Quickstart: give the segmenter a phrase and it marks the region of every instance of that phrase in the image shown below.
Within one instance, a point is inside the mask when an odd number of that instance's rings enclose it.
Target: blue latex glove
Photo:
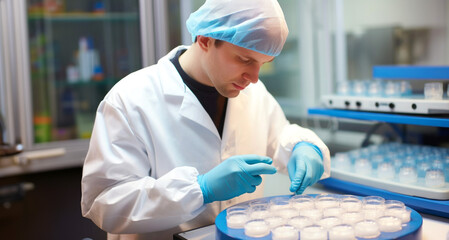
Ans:
[[[291,182],[290,191],[298,194],[302,194],[305,189],[309,186],[317,182],[321,177],[324,171],[323,160],[322,154],[319,148],[311,143],[305,142],[300,142],[293,148],[291,156],[287,166],[289,175]]]
[[[229,158],[205,174],[198,176],[198,182],[202,191],[204,199],[204,203],[209,203],[215,201],[221,201],[230,199],[245,193],[249,193],[254,192],[256,188],[262,181],[261,174],[272,174],[276,173],[276,167],[271,166],[272,160],[271,158],[257,155],[237,155]]]

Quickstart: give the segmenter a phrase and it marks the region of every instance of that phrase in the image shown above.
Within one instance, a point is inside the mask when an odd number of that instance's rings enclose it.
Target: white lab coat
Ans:
[[[317,145],[323,153],[325,172],[321,178],[328,177],[330,172],[330,157],[328,148],[312,131],[289,123],[280,107],[273,97],[269,94],[261,81],[250,85],[235,98],[230,98],[228,102],[223,134],[221,139],[213,122],[193,93],[186,86],[170,60],[180,48],[187,48],[180,46],[161,59],[157,64],[132,73],[116,84],[99,105],[88,152],[84,165],[82,183],[82,214],[93,221],[101,228],[109,233],[108,239],[172,239],[172,234],[178,232],[213,223],[216,216],[222,209],[243,200],[262,197],[260,185],[257,191],[226,202],[203,205],[202,193],[197,180],[198,174],[204,174],[232,155],[255,154],[273,157],[275,166],[285,170],[293,147],[297,142],[306,141]]]

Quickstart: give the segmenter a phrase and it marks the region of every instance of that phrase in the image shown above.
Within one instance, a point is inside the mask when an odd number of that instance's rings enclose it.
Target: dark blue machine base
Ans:
[[[386,233],[382,232],[380,236],[373,240],[388,240],[392,239],[409,240],[420,240],[422,234],[421,230],[422,226],[422,217],[415,210],[411,209],[411,221],[400,231],[392,233]],[[249,237],[244,234],[244,229],[236,229],[228,228],[226,222],[226,209],[217,216],[215,221],[216,231],[216,240],[233,240],[237,239],[248,240],[271,240],[271,233],[264,237],[259,238],[255,238]],[[279,196],[275,196],[264,198],[268,199]],[[356,238],[360,240],[364,238],[362,238]],[[317,194],[311,194],[312,196]],[[240,204],[245,204],[244,202]]]
[[[404,202],[408,206],[419,212],[425,213],[442,217],[449,218],[449,200],[436,200],[417,197],[405,195],[371,187],[359,184],[341,180],[333,178],[328,178],[318,182],[322,184],[327,188],[337,190],[341,192],[357,195],[367,196],[370,195],[380,196],[386,199],[391,199],[398,200]]]

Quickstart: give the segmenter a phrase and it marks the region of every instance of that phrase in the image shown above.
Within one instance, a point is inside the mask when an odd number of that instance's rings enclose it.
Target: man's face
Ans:
[[[237,97],[241,91],[251,83],[256,83],[258,80],[258,76],[260,68],[264,63],[272,61],[274,57],[270,56],[240,47],[224,41],[223,41],[217,46],[212,43],[209,49],[205,63],[205,70],[210,82],[222,96],[230,98]],[[214,42],[216,40],[210,39]]]

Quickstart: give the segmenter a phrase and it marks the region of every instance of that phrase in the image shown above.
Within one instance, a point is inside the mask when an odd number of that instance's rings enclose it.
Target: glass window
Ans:
[[[97,106],[112,86],[119,80],[131,72],[142,67],[141,40],[139,18],[139,4],[137,0],[130,0],[126,1],[116,0],[94,1],[90,0],[76,1],[52,0],[28,0],[27,2],[32,96],[33,111],[34,141],[38,143],[90,137]]]

